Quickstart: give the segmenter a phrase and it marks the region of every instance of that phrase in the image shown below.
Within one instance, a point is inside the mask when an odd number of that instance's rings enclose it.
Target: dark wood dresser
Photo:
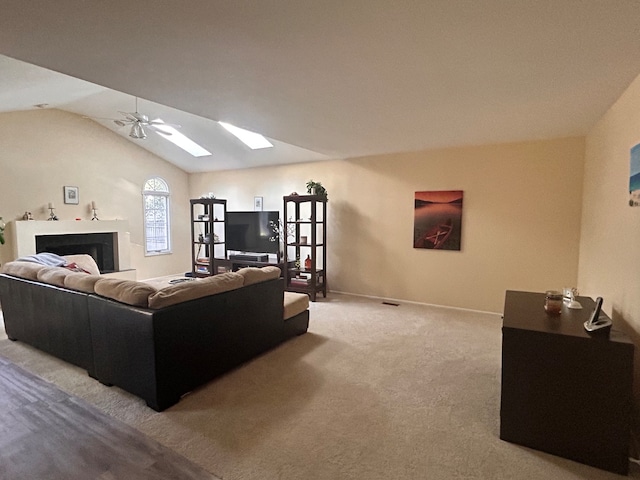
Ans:
[[[577,297],[584,309],[576,310],[563,305],[561,315],[549,316],[544,310],[545,294],[507,290],[503,320],[501,408],[500,413],[500,438],[508,441],[621,474],[628,474],[628,468],[634,347],[628,336],[614,328],[608,333],[587,333],[582,326],[595,308],[595,302],[587,297]]]

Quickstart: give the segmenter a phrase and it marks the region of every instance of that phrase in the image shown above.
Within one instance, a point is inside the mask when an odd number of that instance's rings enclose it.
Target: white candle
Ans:
[[[91,204],[92,209],[97,209],[95,201],[92,201]]]
[[[48,203],[48,208],[51,209],[55,208],[53,203],[51,202]]]

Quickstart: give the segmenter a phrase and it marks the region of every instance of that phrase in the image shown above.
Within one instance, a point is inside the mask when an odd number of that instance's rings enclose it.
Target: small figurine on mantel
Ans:
[[[25,212],[22,218],[24,220],[34,220],[31,213],[31,212],[26,211],[28,212]]]

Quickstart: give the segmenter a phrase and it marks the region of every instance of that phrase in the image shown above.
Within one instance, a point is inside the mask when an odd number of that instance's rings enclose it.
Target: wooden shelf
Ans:
[[[192,268],[192,275],[199,277],[211,276],[231,269],[231,265],[226,263],[227,251],[225,241],[226,237],[226,200],[220,199],[201,198],[201,199],[190,199],[191,211]],[[204,237],[210,241],[200,241]],[[218,241],[213,240],[218,237]]]
[[[326,266],[326,230],[325,226],[327,201],[326,197],[311,195],[283,196],[284,207],[283,211],[285,219],[292,218],[297,220],[284,220],[284,227],[287,232],[294,231],[294,242],[286,242],[284,259],[287,264],[295,264],[296,259],[303,264],[306,256],[310,259],[312,268],[287,268],[285,272],[285,288],[289,291],[308,294],[311,300],[315,302],[317,293],[322,292],[326,298],[327,287]],[[309,275],[309,282],[296,282],[296,276],[301,274]],[[307,243],[300,242],[301,237],[307,237]],[[292,256],[290,249],[296,252]]]

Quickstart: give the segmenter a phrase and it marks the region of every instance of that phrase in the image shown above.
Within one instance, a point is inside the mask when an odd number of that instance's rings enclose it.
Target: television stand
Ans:
[[[268,263],[269,255],[267,254],[230,254],[229,257],[230,260],[258,262],[263,263]]]
[[[231,258],[231,255],[229,261],[231,264],[231,271],[236,271],[242,268],[247,267],[254,267],[261,268],[267,266],[276,266],[280,268],[283,273],[285,266],[283,261],[278,262],[276,261],[258,261],[244,260]],[[293,268],[295,262],[289,262],[289,268]]]

